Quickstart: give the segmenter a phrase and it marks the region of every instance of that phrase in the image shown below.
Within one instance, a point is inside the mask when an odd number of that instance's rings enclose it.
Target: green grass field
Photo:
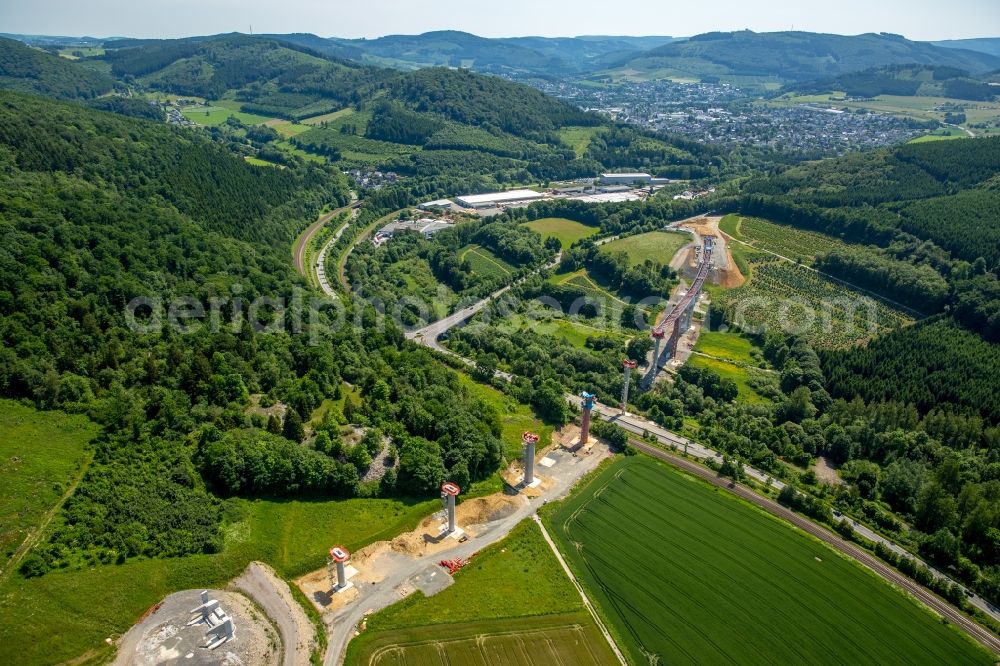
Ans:
[[[477,382],[464,373],[459,373],[460,380],[472,395],[482,400],[496,410],[500,417],[505,456],[509,461],[521,456],[522,448],[522,435],[526,430],[540,435],[540,440],[543,445],[551,441],[553,426],[546,425],[536,416],[530,407],[521,403],[491,387]]]
[[[226,501],[225,547],[220,554],[163,559],[134,559],[120,565],[99,565],[53,571],[37,578],[27,579],[15,572],[0,588],[0,664],[50,664],[72,660],[86,654],[95,661],[107,661],[112,649],[104,639],[121,635],[148,609],[166,595],[184,589],[223,586],[255,559],[272,564],[282,576],[294,577],[323,566],[328,548],[337,542],[352,550],[413,528],[422,518],[439,508],[439,500],[417,501],[359,499],[340,501],[252,501],[235,499]],[[0,403],[4,435],[0,447],[14,446],[11,455],[21,455],[25,465],[35,465],[30,452],[50,445],[61,456],[42,459],[46,468],[62,475],[51,483],[66,484],[76,469],[71,459],[95,433],[92,426],[79,417],[70,417],[54,412],[39,412],[11,403]],[[3,476],[4,502],[7,488],[32,493],[32,482],[9,479]],[[45,481],[55,495],[47,494],[41,485],[34,490],[48,501],[63,494]],[[34,512],[46,510],[33,499]],[[6,462],[8,448],[0,448]]]
[[[573,126],[561,128],[558,132],[559,138],[567,145],[573,148],[578,158],[584,155],[592,139],[600,128],[598,127],[579,127]]]
[[[735,363],[754,364],[756,363],[752,353],[755,348],[752,341],[739,333],[729,332],[709,331],[702,328],[694,349],[699,352]]]
[[[620,338],[624,350],[625,338],[618,334],[584,322],[558,316],[547,317],[540,320],[526,318],[520,315],[515,314],[496,324],[498,328],[508,333],[513,333],[520,330],[529,330],[544,335],[560,338],[581,349],[585,348],[587,339],[593,336]]]
[[[686,363],[693,367],[706,368],[711,369],[724,379],[730,379],[735,382],[738,390],[737,400],[743,402],[751,404],[765,404],[770,402],[754,390],[748,382],[749,371],[746,367],[724,360],[693,354]]]
[[[624,252],[628,255],[630,263],[634,265],[649,259],[664,265],[669,263],[678,250],[691,241],[691,236],[684,233],[675,232],[653,231],[613,241],[600,247],[602,251],[611,252]]]
[[[513,267],[493,254],[489,249],[476,245],[471,245],[459,250],[458,256],[460,261],[468,261],[474,274],[484,277],[502,277],[511,275],[514,271]]]
[[[204,126],[217,126],[222,124],[230,117],[235,117],[246,125],[262,124],[273,119],[269,117],[239,111],[239,103],[230,101],[218,101],[212,103],[213,105],[208,107],[198,106],[183,107],[180,112],[191,121]]]
[[[268,167],[285,168],[284,165],[277,164],[277,163],[251,156],[247,156],[243,159],[249,164],[256,166]]]
[[[599,229],[563,218],[545,218],[522,224],[525,226],[541,234],[544,240],[554,236],[559,240],[563,249],[567,248],[575,242],[581,239],[586,238],[597,233]]]
[[[584,608],[579,596],[544,540],[538,527],[533,521],[523,521],[503,540],[486,548],[456,574],[454,584],[432,597],[425,597],[420,591],[369,618],[366,631],[349,644],[345,663],[360,666],[445,663],[459,665],[564,663],[569,664],[614,664],[613,654]]]
[[[61,412],[41,412],[12,401],[0,400],[0,513],[0,571],[6,576],[11,558],[26,539],[35,534],[48,513],[58,506],[65,493],[82,474],[84,464],[89,459],[88,444],[99,433],[99,427],[83,416],[65,414]]]
[[[719,226],[724,232],[757,248],[766,250],[808,265],[813,263],[817,255],[835,249],[849,247],[847,243],[830,236],[785,225],[776,224],[759,218],[747,218],[734,215],[727,215]]]
[[[845,558],[822,543],[723,491],[647,457],[621,458],[588,480],[570,499],[547,511],[546,521],[561,550],[606,619],[631,664],[735,663],[748,664],[992,664],[995,658],[959,632],[861,566]]]

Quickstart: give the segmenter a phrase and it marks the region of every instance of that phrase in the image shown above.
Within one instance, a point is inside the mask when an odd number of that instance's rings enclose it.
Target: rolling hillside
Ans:
[[[329,42],[361,52],[363,61],[408,69],[432,66],[462,67],[487,72],[516,72],[547,76],[581,74],[603,67],[612,62],[670,42],[672,37],[622,37],[598,36],[555,38],[538,37],[486,38],[459,31],[436,31],[417,35],[392,35],[370,40],[347,40],[332,38]]]
[[[0,37],[0,88],[33,93],[64,99],[91,99],[111,91],[114,83],[111,77],[42,51],[29,47],[18,41]]]
[[[936,46],[945,48],[962,49],[984,53],[995,56],[1000,57],[1000,38],[994,37],[992,38],[978,38],[936,41],[930,42]]]
[[[695,78],[716,77],[728,79],[750,78],[778,82],[816,80],[885,65],[911,63],[955,67],[976,74],[1000,68],[1000,57],[961,49],[944,49],[930,44],[910,41],[900,36],[883,33],[852,36],[798,32],[757,33],[750,31],[735,32],[714,32],[667,44],[620,63],[610,73],[625,73],[652,78],[681,77]]]
[[[919,65],[892,65],[839,75],[823,81],[794,85],[789,89],[799,92],[814,92],[841,91],[852,97],[874,97],[882,95],[939,97],[975,101],[990,101],[1000,93],[1000,89],[985,82],[968,76],[965,71],[950,67]]]

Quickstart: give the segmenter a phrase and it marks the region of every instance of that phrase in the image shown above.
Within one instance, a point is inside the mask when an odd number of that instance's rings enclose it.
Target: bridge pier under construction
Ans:
[[[662,367],[671,359],[677,357],[677,346],[680,339],[691,326],[694,310],[711,267],[713,236],[702,236],[703,249],[701,262],[698,267],[695,279],[687,291],[660,324],[652,329],[651,334],[654,344],[652,360],[642,382],[642,388],[647,389],[651,386]],[[664,340],[667,348],[662,350]]]

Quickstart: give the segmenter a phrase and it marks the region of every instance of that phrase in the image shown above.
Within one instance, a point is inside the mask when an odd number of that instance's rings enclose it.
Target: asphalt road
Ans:
[[[857,559],[880,575],[893,582],[904,580],[906,584],[896,583],[908,590],[919,589],[921,594],[913,593],[916,598],[933,600],[924,602],[941,615],[949,619],[962,618],[953,621],[990,649],[1000,652],[1000,639],[970,619],[947,602],[865,551],[814,523],[765,498],[743,489],[764,502],[768,502],[781,510],[777,515],[788,517],[795,524],[806,523],[843,543],[848,554],[858,553]],[[640,436],[647,432],[653,435],[663,444],[676,446],[690,455],[701,460],[712,459],[721,462],[721,453],[669,431],[638,415],[623,412],[600,404],[594,411],[596,417],[617,424],[627,431]],[[458,355],[440,345],[438,339],[449,329],[467,320],[493,299],[510,288],[506,287],[484,299],[426,327],[407,334],[408,338],[437,351],[460,359],[469,366],[475,366],[474,361]],[[867,527],[848,517],[842,517],[841,521],[848,521],[857,532],[871,541],[881,543],[895,552],[908,556],[927,567],[936,578],[941,578],[957,583],[947,575],[915,557],[903,548]],[[967,591],[967,600],[976,607],[1000,623],[1000,609],[982,598]],[[786,484],[759,470],[744,464],[744,473],[755,480],[781,490]],[[684,459],[673,456],[676,460],[685,462],[715,479],[711,472]],[[566,394],[567,400],[579,407],[582,402],[578,395]],[[514,377],[509,373],[497,371],[496,375],[509,381]],[[643,446],[667,455],[659,449],[645,444]]]
[[[293,249],[294,265],[297,272],[304,277],[306,277],[305,256],[305,250],[311,240],[320,229],[331,219],[343,212],[350,209],[355,209],[360,206],[361,201],[355,201],[348,206],[340,208],[318,218],[316,222],[309,226],[303,234],[298,239]]]
[[[595,468],[608,452],[595,447],[594,455],[573,456],[565,452],[558,453],[556,464],[539,471],[539,475],[551,480],[551,486],[539,497],[530,500],[524,497],[515,511],[507,516],[476,527],[475,534],[464,543],[455,542],[451,548],[420,557],[391,553],[392,572],[378,583],[356,586],[360,597],[324,617],[328,632],[328,646],[324,662],[325,666],[338,666],[343,663],[348,641],[354,637],[356,628],[366,616],[401,600],[399,587],[416,587],[412,581],[430,566],[434,568],[441,559],[466,558],[505,537],[520,522],[531,517],[544,502],[556,500],[566,496],[577,480]]]

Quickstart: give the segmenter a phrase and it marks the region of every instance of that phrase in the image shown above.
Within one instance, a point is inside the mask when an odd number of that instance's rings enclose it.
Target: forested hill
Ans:
[[[374,39],[347,39],[332,38],[328,41],[342,49],[351,49],[358,54],[354,57],[369,62],[403,68],[441,66],[470,68],[477,71],[529,73],[544,77],[586,73],[602,67],[612,61],[670,42],[670,37],[625,37],[601,36],[549,38],[537,37],[486,38],[460,31],[445,30],[413,35],[390,35]]]
[[[991,341],[1000,342],[1000,230],[1000,137],[914,144],[796,166],[777,176],[756,178],[744,185],[738,206],[743,212],[835,235],[854,242],[878,246],[870,252],[833,252],[817,260],[817,268],[900,301],[911,303],[927,315],[946,309],[969,329]]]
[[[423,352],[405,348],[401,331],[375,326],[371,309],[364,313],[363,327],[336,326],[324,312],[296,314],[294,288],[303,284],[288,262],[288,248],[295,234],[315,218],[321,204],[345,204],[348,198],[344,177],[333,168],[293,161],[284,169],[250,166],[198,133],[28,95],[0,93],[0,395],[29,401],[39,408],[85,413],[104,427],[92,465],[58,517],[50,539],[24,560],[22,572],[35,577],[53,568],[158,556],[218,551],[222,546],[220,495],[341,497],[356,495],[381,436],[357,445],[339,439],[344,413],[392,435],[400,463],[364,493],[415,496],[436,492],[446,475],[464,485],[493,474],[500,462],[499,415],[464,389],[455,374]],[[360,390],[327,414],[315,444],[303,445],[303,427],[324,400],[343,398],[344,381]],[[126,305],[139,295],[162,302],[159,319],[144,306],[136,316],[145,329],[132,326]],[[265,306],[251,326],[251,302],[261,296],[289,303],[287,318]],[[169,307],[177,297],[184,313],[204,308],[206,316],[172,323]],[[273,408],[270,418],[254,402]]]
[[[137,81],[148,88],[216,99],[229,92],[244,104],[245,110],[291,118],[314,116],[349,105],[359,106],[386,95],[420,112],[431,112],[462,123],[473,124],[482,129],[498,128],[516,135],[535,134],[570,124],[595,124],[598,120],[524,85],[463,71],[432,69],[409,72],[357,64],[327,55],[302,45],[316,42],[303,35],[294,35],[294,43],[279,38],[239,35],[171,40],[125,41],[110,43],[105,58],[116,76]]]
[[[855,71],[892,64],[924,64],[954,67],[976,74],[1000,68],[1000,57],[961,49],[947,49],[885,33],[848,36],[802,32],[755,33],[751,31],[707,33],[652,49],[622,64],[636,70],[669,69],[673,74],[701,78],[708,76],[762,77],[782,81],[804,81],[828,78]]]
[[[970,77],[966,71],[950,67],[922,65],[892,65],[839,75],[831,79],[794,85],[789,89],[799,92],[818,92],[841,91],[851,97],[874,97],[880,95],[944,97],[948,98],[975,101],[991,101],[1000,93],[1000,89],[982,80]]]
[[[91,99],[111,91],[115,83],[111,77],[76,63],[28,46],[10,39],[0,38],[0,88],[34,93],[64,99]]]

